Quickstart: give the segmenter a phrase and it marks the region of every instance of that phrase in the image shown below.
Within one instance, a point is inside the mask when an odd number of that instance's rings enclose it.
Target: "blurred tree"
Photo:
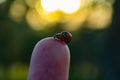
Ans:
[[[120,80],[120,0],[116,0],[116,1],[113,8],[114,8],[114,12],[111,26],[110,26],[108,34],[108,38],[105,43],[106,44],[105,48],[106,46],[106,52],[103,52],[103,56],[104,55],[101,59],[103,60],[102,65],[103,63],[103,67],[101,67],[103,72],[102,75],[103,73],[104,80]]]
[[[29,61],[30,53],[32,52],[33,46],[35,44],[36,37],[37,38],[39,37],[35,36],[35,38],[31,39],[29,38],[32,36],[33,36],[35,35],[30,33],[33,31],[28,28],[26,23],[24,22],[20,23],[16,23],[12,20],[9,17],[9,9],[11,4],[13,0],[7,0],[7,1],[1,4],[0,5],[0,63],[2,68],[2,72],[1,73],[3,74],[2,78],[0,77],[1,80],[10,80],[9,77],[10,79],[10,75],[9,73],[11,65],[17,62],[23,62],[25,63]],[[30,41],[28,44],[25,44],[24,45],[25,40]],[[31,42],[33,41],[35,43],[32,43]],[[30,46],[25,46],[28,45],[29,43],[29,45]],[[26,53],[27,53],[29,54],[24,54]],[[31,40],[28,40],[29,39]],[[27,51],[29,52],[26,52]],[[24,55],[24,58],[23,56]]]

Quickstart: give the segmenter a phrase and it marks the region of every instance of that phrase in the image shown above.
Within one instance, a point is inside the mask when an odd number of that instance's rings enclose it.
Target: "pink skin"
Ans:
[[[70,57],[70,52],[68,46],[63,41],[57,40],[51,37],[47,37],[49,38],[46,38],[38,42],[33,51],[30,64],[29,72],[28,76],[28,80],[68,80],[69,71]]]

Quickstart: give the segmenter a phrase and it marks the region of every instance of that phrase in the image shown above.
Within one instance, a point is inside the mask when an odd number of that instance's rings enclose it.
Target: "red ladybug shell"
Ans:
[[[66,42],[64,43],[69,43],[72,39],[72,34],[66,31],[63,31],[63,32],[55,34],[54,37],[54,39],[60,40]]]

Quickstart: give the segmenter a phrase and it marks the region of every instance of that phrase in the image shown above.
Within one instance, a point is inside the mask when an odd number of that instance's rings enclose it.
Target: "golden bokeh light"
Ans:
[[[5,0],[0,0],[0,4],[2,4],[3,3],[7,1]]]
[[[45,21],[41,19],[40,15],[33,9],[29,9],[26,16],[26,19],[28,23],[32,29],[37,31],[45,29],[45,25],[46,25]],[[43,26],[44,26],[44,27],[43,28]]]
[[[49,23],[47,24],[55,22],[58,20],[59,14],[57,12],[49,13],[43,10],[42,9],[39,2],[36,4],[36,9],[39,14],[44,21],[45,19],[45,22]]]
[[[44,10],[48,12],[54,12],[58,10],[62,11],[66,13],[73,13],[77,11],[80,7],[80,0],[41,0],[41,5]]]
[[[64,25],[67,26],[63,28],[70,31],[74,31],[80,29],[85,21],[86,21],[87,17],[88,13],[89,15],[89,10],[87,9],[81,9],[78,13],[67,17],[65,19],[66,24]]]
[[[31,8],[35,8],[35,7],[37,0],[25,0],[25,2],[27,5],[28,6]]]
[[[56,0],[41,0],[41,5],[44,10],[48,12],[53,12],[57,10],[59,6],[58,5],[58,1]]]
[[[15,21],[20,21],[25,18],[23,17],[26,16],[26,20],[30,27],[32,29],[37,31],[46,29],[50,27],[50,28],[54,28],[54,24],[55,25],[58,23],[63,24],[62,27],[62,28],[66,30],[73,31],[81,29],[84,25],[85,26],[92,29],[102,29],[107,27],[111,22],[113,10],[112,5],[113,5],[113,1],[109,1],[99,0],[101,1],[93,0],[14,0],[10,8],[9,16]]]
[[[93,7],[89,13],[88,17],[86,23],[87,21],[87,26],[88,24],[89,28],[96,29],[101,29],[105,28],[111,23],[113,10],[112,11],[112,6],[108,5],[98,5],[94,7]]]
[[[61,2],[60,6],[60,10],[66,13],[73,13],[77,11],[78,9],[79,11],[80,5],[80,0],[60,0]]]
[[[10,7],[9,15],[13,20],[18,22],[22,20],[25,14],[27,9],[23,0],[15,0]]]

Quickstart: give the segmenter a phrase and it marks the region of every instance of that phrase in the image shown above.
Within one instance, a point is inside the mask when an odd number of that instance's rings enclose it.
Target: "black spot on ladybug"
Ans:
[[[66,31],[63,31],[63,32],[55,34],[54,37],[54,39],[60,40],[66,42],[64,43],[69,43],[70,42],[72,38],[72,34]]]

